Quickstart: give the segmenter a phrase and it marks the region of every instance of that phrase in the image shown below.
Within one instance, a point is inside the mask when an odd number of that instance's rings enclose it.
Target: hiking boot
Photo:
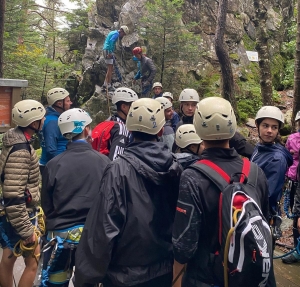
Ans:
[[[288,256],[282,258],[282,262],[286,264],[290,264],[300,262],[300,255],[296,252],[291,253],[290,255],[286,255]]]
[[[109,86],[108,89],[109,92],[114,92],[115,90],[116,89],[112,86]]]
[[[107,89],[106,85],[103,85],[101,88],[102,91],[106,91],[106,87]]]

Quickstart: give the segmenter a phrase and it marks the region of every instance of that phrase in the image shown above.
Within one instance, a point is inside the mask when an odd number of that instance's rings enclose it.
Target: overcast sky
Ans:
[[[66,11],[76,8],[76,4],[71,2],[68,0],[63,0],[62,2],[64,6],[61,7],[61,10]],[[57,27],[64,28],[69,26],[67,25],[64,17],[59,17],[55,19],[61,24]],[[42,5],[40,6],[45,6],[45,4],[44,0],[35,0],[37,4]]]
[[[73,3],[68,0],[64,0],[63,2],[62,0],[63,5],[65,6],[64,9],[71,9],[76,8],[76,4]],[[36,0],[36,3],[40,5],[45,5],[45,4],[44,0]]]

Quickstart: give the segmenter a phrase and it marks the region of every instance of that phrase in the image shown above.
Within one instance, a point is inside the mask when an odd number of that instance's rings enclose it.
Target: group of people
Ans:
[[[106,137],[106,128],[91,128],[92,120],[87,112],[79,108],[70,108],[72,104],[68,92],[62,88],[51,89],[47,95],[48,107],[44,108],[38,101],[24,100],[17,103],[12,110],[12,118],[17,126],[4,134],[0,165],[2,192],[0,216],[0,241],[3,251],[0,267],[0,286],[11,287],[13,283],[13,268],[16,258],[16,243],[22,241],[26,267],[18,286],[32,286],[37,270],[37,257],[42,252],[43,267],[39,286],[67,286],[75,267],[75,287],[94,286],[100,283],[105,287],[129,286],[142,287],[170,287],[174,278],[173,271],[184,270],[181,287],[227,286],[223,277],[217,276],[216,271],[221,265],[219,233],[220,221],[219,215],[220,186],[195,166],[208,161],[228,177],[244,174],[244,161],[241,156],[251,159],[250,170],[256,170],[254,199],[264,218],[271,226],[274,241],[278,235],[279,203],[286,174],[297,188],[297,162],[299,151],[299,131],[289,137],[286,148],[280,143],[279,130],[284,126],[284,116],[277,107],[265,106],[258,111],[255,119],[260,141],[254,149],[238,132],[235,115],[230,103],[221,97],[200,98],[196,90],[186,88],[179,94],[181,120],[172,107],[173,95],[169,92],[162,92],[162,83],[153,83],[154,98],[139,98],[133,90],[125,87],[116,88],[111,101],[116,105],[116,113],[105,122],[112,124]],[[29,252],[27,247],[38,241],[36,230],[38,226],[36,214],[40,205],[44,212],[46,231],[43,237],[43,248],[36,244]],[[294,188],[294,229],[295,245],[300,227],[300,189]],[[264,280],[259,286],[276,286],[271,253]],[[39,134],[41,140],[42,154],[39,162],[30,141],[35,132]],[[288,257],[285,263],[298,262],[299,256],[296,251]],[[108,153],[101,153],[104,135],[107,141],[104,146]],[[39,194],[40,174],[42,174],[42,188]],[[243,282],[243,286],[251,286],[251,280]],[[261,254],[267,254],[265,249],[259,249]]]
[[[137,81],[140,80],[141,90],[141,97],[147,97],[151,91],[151,87],[155,92],[157,86],[153,85],[152,88],[153,81],[156,75],[156,68],[151,58],[147,57],[143,52],[142,47],[136,47],[132,50],[133,56],[132,61],[138,62],[137,63],[138,70],[133,79],[133,84],[136,84]],[[126,25],[122,25],[119,30],[112,31],[106,36],[105,41],[103,47],[103,55],[105,62],[107,66],[107,70],[104,82],[102,88],[103,91],[112,92],[116,89],[112,86],[112,79],[113,67],[115,63],[115,58],[114,54],[116,43],[118,39],[122,39],[124,36],[129,34],[129,29]]]
[[[255,120],[260,142],[254,147],[237,131],[236,117],[230,103],[221,97],[200,98],[197,90],[186,88],[179,95],[179,115],[173,109],[173,93],[163,91],[162,83],[154,82],[156,70],[152,60],[143,55],[141,47],[133,48],[134,60],[138,61],[139,70],[133,81],[141,79],[142,95],[140,99],[134,90],[126,87],[114,88],[111,83],[115,44],[117,40],[130,32],[127,26],[121,26],[119,30],[113,31],[106,37],[103,53],[108,68],[103,88],[113,92],[112,103],[116,105],[116,113],[93,129],[91,116],[81,108],[71,108],[72,103],[68,91],[62,88],[52,88],[47,94],[47,108],[33,100],[24,100],[17,103],[12,110],[12,118],[16,126],[3,135],[3,151],[0,156],[0,172],[2,188],[2,198],[0,204],[0,242],[3,252],[0,267],[0,286],[13,287],[13,269],[17,256],[25,257],[25,269],[19,283],[19,287],[32,287],[37,271],[38,259],[43,262],[38,283],[41,287],[68,286],[75,266],[74,286],[79,287],[92,287],[102,283],[104,287],[130,286],[137,287],[171,287],[183,271],[181,287],[238,286],[228,284],[228,271],[234,279],[237,273],[246,273],[241,285],[253,287],[253,281],[261,280],[257,286],[276,287],[270,243],[267,237],[272,235],[271,247],[280,235],[280,201],[285,178],[289,179],[291,187],[291,205],[294,215],[293,233],[295,246],[299,237],[300,223],[300,186],[298,189],[299,169],[299,131],[290,136],[285,147],[280,141],[279,130],[284,126],[284,114],[275,106],[264,106],[258,111]],[[215,171],[225,179],[225,188],[237,182],[253,193],[240,196],[234,211],[234,224],[241,220],[248,201],[253,203],[255,215],[267,229],[265,239],[254,221],[250,223],[256,244],[250,254],[244,254],[247,269],[226,270],[227,263],[222,241],[222,221],[231,221],[222,217],[222,199],[227,193],[213,176]],[[30,142],[34,133],[39,135],[43,154],[39,160]],[[284,264],[300,261],[300,256],[296,251],[283,259]],[[261,260],[263,268],[260,280],[255,278],[254,265]],[[295,120],[299,125],[300,119],[299,112]],[[152,90],[152,98],[144,97]],[[45,231],[40,225],[45,219]],[[224,269],[224,275],[220,274],[219,269]],[[42,178],[40,192],[40,174]]]

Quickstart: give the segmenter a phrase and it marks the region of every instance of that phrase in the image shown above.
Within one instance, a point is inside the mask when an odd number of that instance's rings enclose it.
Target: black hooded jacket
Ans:
[[[184,153],[176,153],[175,155],[180,165],[182,166],[183,170],[184,170],[189,166],[199,160],[200,160],[200,156],[198,155],[186,152],[182,152]]]
[[[99,193],[89,213],[76,254],[75,286],[83,286],[88,283],[93,284],[107,280],[118,286],[126,286],[137,285],[168,273],[172,272],[173,257],[172,248],[172,228],[178,195],[179,179],[182,170],[172,154],[168,151],[167,146],[160,142],[134,142],[128,146],[124,154],[109,165],[102,179]]]

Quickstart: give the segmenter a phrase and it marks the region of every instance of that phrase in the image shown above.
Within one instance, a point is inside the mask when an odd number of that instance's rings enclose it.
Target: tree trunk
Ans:
[[[294,77],[294,93],[293,104],[292,123],[294,129],[295,124],[294,120],[296,115],[299,110],[300,112],[300,0],[298,0],[297,7],[297,27],[296,48],[295,62]]]
[[[0,78],[3,78],[3,69],[4,61],[3,57],[4,57],[3,51],[4,41],[4,24],[5,6],[5,0],[0,0]]]
[[[228,0],[219,0],[218,14],[216,31],[215,40],[215,46],[216,54],[218,58],[221,67],[222,79],[222,85],[223,97],[230,102],[234,110],[236,117],[238,118],[237,106],[235,97],[234,84],[233,74],[230,60],[229,55],[224,42],[224,37],[226,22],[227,9],[228,5]]]
[[[162,58],[161,63],[161,72],[160,83],[163,83],[164,65],[165,65],[165,56],[166,40],[166,33],[165,29],[166,30],[164,26],[163,46]]]
[[[258,53],[259,58],[260,76],[260,82],[261,90],[263,105],[273,105],[273,99],[272,78],[270,60],[269,50],[268,43],[268,38],[266,26],[267,14],[267,10],[264,6],[261,0],[254,0],[255,16],[253,20],[256,30],[256,49]]]

